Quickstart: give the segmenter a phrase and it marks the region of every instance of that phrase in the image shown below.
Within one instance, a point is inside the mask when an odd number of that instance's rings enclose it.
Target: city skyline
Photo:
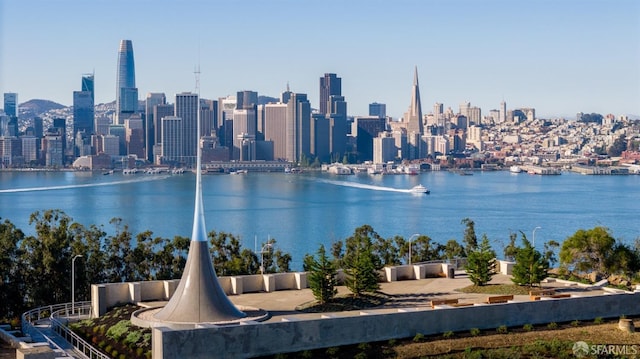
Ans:
[[[207,2],[176,3],[165,1],[131,3],[123,1],[87,3],[72,0],[56,2],[37,0],[19,1],[9,0],[0,4],[2,39],[0,46],[0,92],[17,92],[21,102],[36,98],[48,99],[70,106],[81,74],[95,72],[95,104],[115,101],[117,45],[123,38],[133,40],[136,51],[136,81],[141,101],[148,92],[164,92],[171,98],[178,93],[195,90],[194,69],[200,63],[202,97],[214,99],[245,90],[276,97],[290,84],[292,92],[307,93],[313,108],[319,108],[318,78],[327,73],[335,73],[342,78],[342,95],[349,101],[349,115],[367,115],[370,102],[386,103],[387,114],[395,118],[401,117],[409,105],[408,91],[416,65],[420,73],[422,102],[426,114],[437,101],[455,110],[465,101],[488,112],[505,100],[509,108],[534,107],[540,116],[575,116],[576,111],[640,115],[640,4],[633,1],[532,1],[513,3],[505,1],[445,1],[353,2],[308,2],[302,10],[288,0],[276,1],[211,4]],[[327,20],[316,26],[314,14],[325,14]],[[97,22],[89,13],[99,13],[101,21]]]

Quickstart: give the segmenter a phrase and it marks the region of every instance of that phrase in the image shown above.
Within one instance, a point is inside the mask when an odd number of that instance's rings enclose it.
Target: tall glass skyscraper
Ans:
[[[12,117],[17,117],[18,113],[17,108],[18,110],[17,93],[4,93],[4,111],[7,116]]]
[[[81,87],[81,91],[86,91],[91,92],[92,101],[95,105],[94,81],[94,74],[92,73],[90,74],[83,74],[82,79]]]
[[[330,106],[329,101],[332,96],[341,96],[341,78],[333,73],[325,73],[323,77],[320,78],[320,93],[319,112],[325,115],[329,113]]]
[[[118,55],[116,87],[116,124],[123,124],[125,119],[138,110],[138,90],[135,84],[135,70],[133,49],[131,40],[121,40]]]

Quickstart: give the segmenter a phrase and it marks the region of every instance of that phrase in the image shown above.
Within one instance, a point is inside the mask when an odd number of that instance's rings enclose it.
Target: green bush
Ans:
[[[364,351],[365,351],[371,348],[370,344],[365,342],[366,343],[362,343],[358,344],[358,349]]]
[[[578,327],[580,325],[580,321],[579,320],[575,320],[573,321],[569,324],[573,327]]]
[[[339,352],[339,347],[329,347],[331,348],[327,348],[326,353],[327,355],[334,356]]]
[[[506,325],[502,325],[496,329],[496,332],[500,334],[506,334],[508,331],[508,329]]]
[[[313,357],[313,355],[312,351],[308,350],[306,350],[301,353],[301,358],[303,358],[308,359]]]
[[[112,349],[112,346],[111,345],[107,345],[105,349],[104,348],[105,352],[110,353]]]
[[[103,348],[105,347],[106,343],[106,342],[107,341],[103,340],[98,343],[98,347],[102,349]]]
[[[422,341],[423,339],[424,341],[424,334],[420,333],[418,333],[414,336],[413,341],[417,343]]]
[[[396,339],[389,339],[388,341],[388,345],[391,346],[395,346],[397,343]]]
[[[594,320],[594,324],[600,324],[604,323],[604,321],[602,317],[596,317]]]
[[[116,324],[108,329],[106,336],[116,341],[118,341],[130,330],[131,324],[130,320],[121,320]]]
[[[446,338],[450,338],[454,336],[454,332],[452,331],[448,331],[444,333],[443,332],[443,337]]]
[[[534,328],[532,324],[526,324],[523,326],[523,330],[528,332],[533,330]]]
[[[137,348],[136,349],[136,354],[138,357],[142,356],[142,355],[144,351],[144,349],[140,347],[139,347]]]
[[[115,349],[111,352],[111,354],[113,358],[117,358],[119,356],[119,352]]]
[[[548,323],[547,328],[553,330],[558,328],[558,324],[555,322],[550,322],[552,323]]]
[[[123,341],[124,344],[129,346],[130,347],[134,345],[136,343],[142,338],[142,334],[141,331],[132,331],[128,333]]]
[[[472,328],[470,331],[470,333],[472,336],[476,336],[480,335],[481,332],[480,329],[476,328]]]

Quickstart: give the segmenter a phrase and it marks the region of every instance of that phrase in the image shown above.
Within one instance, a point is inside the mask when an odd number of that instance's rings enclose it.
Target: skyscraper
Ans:
[[[424,134],[422,113],[417,68],[416,66],[414,74],[414,78],[412,90],[411,102],[408,110],[404,117],[404,121],[406,124],[409,149],[408,159],[414,159],[421,158],[420,148],[422,147],[420,143],[422,135]]]
[[[369,116],[376,116],[380,118],[386,118],[386,104],[374,102],[374,103],[369,104]]]
[[[304,154],[308,159],[310,155],[310,134],[311,108],[306,94],[295,93],[290,95],[292,96],[287,104],[286,125],[285,124],[286,138],[285,142],[286,150],[286,161],[298,162]]]
[[[138,90],[135,84],[135,70],[133,49],[131,40],[121,40],[118,55],[116,87],[116,124],[123,124],[125,119],[135,112],[138,107]]]
[[[190,165],[195,165],[196,155],[196,151],[198,147],[198,139],[197,135],[198,129],[198,112],[200,109],[199,99],[197,94],[193,93],[182,93],[176,94],[175,103],[175,116],[181,118],[182,134],[183,138],[182,142],[183,148],[184,163]]]
[[[90,74],[84,74],[82,77],[81,87],[81,91],[86,91],[91,92],[91,95],[92,101],[95,105],[94,79],[94,74],[92,73]]]
[[[148,93],[146,97],[145,106],[145,124],[144,128],[145,134],[145,141],[146,159],[150,162],[154,162],[153,147],[156,143],[160,141],[160,137],[155,135],[156,131],[155,125],[162,119],[154,119],[154,107],[157,105],[166,104],[166,97],[164,93]],[[161,131],[158,128],[157,132]]]
[[[90,145],[90,135],[94,134],[94,109],[93,96],[91,91],[73,91],[73,135],[75,151],[76,156],[84,155],[87,151],[81,149],[86,145]],[[77,135],[81,132],[80,136]]]
[[[4,93],[4,111],[7,116],[12,117],[17,117],[18,102],[18,94],[16,93]]]
[[[499,114],[499,123],[503,123],[506,122],[507,112],[506,107],[506,103],[504,100],[500,103]]]
[[[332,73],[325,73],[323,77],[320,78],[320,93],[319,112],[322,114],[327,114],[330,106],[329,101],[331,96],[341,96],[341,78],[337,77],[337,75]]]

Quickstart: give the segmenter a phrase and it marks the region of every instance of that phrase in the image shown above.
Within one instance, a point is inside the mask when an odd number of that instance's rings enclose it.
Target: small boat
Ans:
[[[519,166],[515,165],[512,165],[510,168],[510,172],[513,173],[521,173],[522,171],[522,170]]]
[[[427,188],[420,184],[419,184],[410,189],[410,192],[416,194],[429,194],[430,192]]]
[[[110,175],[114,173],[114,172],[113,170],[109,170],[111,171],[104,172],[103,175]]]

